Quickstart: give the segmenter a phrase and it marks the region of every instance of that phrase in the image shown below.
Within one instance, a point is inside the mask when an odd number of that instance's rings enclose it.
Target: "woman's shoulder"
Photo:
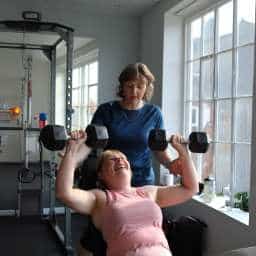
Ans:
[[[98,108],[99,109],[103,110],[104,109],[108,110],[106,109],[112,109],[117,107],[118,105],[118,101],[107,101],[109,102],[105,102],[99,105]]]
[[[162,113],[160,107],[157,105],[149,103],[145,103],[144,107],[146,112],[147,111],[148,111],[160,114]]]
[[[91,189],[93,190],[89,190],[95,195],[98,207],[100,206],[101,208],[101,206],[105,205],[107,199],[106,196],[106,192],[100,189]]]

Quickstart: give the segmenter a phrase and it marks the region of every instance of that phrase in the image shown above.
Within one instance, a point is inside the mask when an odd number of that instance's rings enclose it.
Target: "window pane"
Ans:
[[[231,145],[229,144],[221,144],[217,143],[216,145],[215,156],[215,164],[216,184],[216,192],[219,193],[223,192],[223,187],[230,185],[231,179]]]
[[[76,88],[78,89],[73,89],[72,92],[72,106],[76,106],[80,105],[80,88]]]
[[[237,99],[235,103],[235,141],[238,142],[250,142],[251,140],[252,117],[252,102],[251,98],[247,98],[243,99]]]
[[[94,85],[96,86],[90,86],[89,89],[89,95],[88,112],[88,117],[91,121],[92,114],[93,115],[97,108],[98,98],[98,86]]]
[[[72,129],[79,129],[80,127],[80,114],[79,107],[73,107],[74,113],[72,115]]]
[[[90,64],[89,65],[89,84],[94,84],[98,83],[98,62],[94,62]]]
[[[64,73],[57,73],[56,76],[56,86],[55,105],[55,123],[60,125],[64,125],[65,123],[65,94],[66,94],[64,77],[65,77]]]
[[[202,131],[206,132],[210,140],[213,140],[214,122],[214,110],[213,112],[214,105],[212,101],[208,102],[204,102],[203,101],[201,110],[202,112]],[[211,144],[208,150],[205,154],[202,155],[201,175],[202,180],[203,180],[211,175],[213,175],[213,145]]]
[[[80,71],[79,73],[80,69],[79,68],[75,68],[73,71],[72,76],[72,87],[75,88],[80,86]]]
[[[84,88],[83,86],[82,92],[83,96],[82,103],[83,106],[87,106],[88,102],[88,88],[86,85]]]
[[[210,139],[213,139],[214,120],[214,105],[212,101],[208,102],[202,102],[202,124],[201,126],[203,131],[207,132],[208,135]]]
[[[201,179],[203,180],[208,177],[210,176],[214,177],[214,169],[213,162],[214,164],[213,144],[210,144],[208,151],[206,153],[202,154],[202,168]]]
[[[189,102],[186,104],[185,121],[186,119],[185,128],[185,136],[188,137],[191,132],[194,131],[198,131],[199,129],[199,107],[198,102]]]
[[[88,124],[87,111],[87,107],[81,107],[81,117],[80,124],[81,128],[86,128],[86,127],[89,123]]]
[[[187,96],[188,99],[193,100],[198,100],[199,98],[199,92],[200,66],[200,62],[198,61],[196,61],[189,64],[188,79]]]
[[[194,163],[196,169],[198,173],[198,176],[201,177],[202,177],[202,166],[201,168],[202,164],[201,166],[202,159],[201,161],[202,157],[201,154],[193,153],[191,155],[192,160]]]
[[[190,25],[190,31],[191,34],[189,46],[190,46],[189,57],[190,60],[192,60],[200,57],[200,53],[201,35],[201,18],[194,20]]]
[[[217,62],[217,72],[218,80],[217,78],[218,84],[218,97],[222,97],[220,98],[227,97],[231,97],[232,93],[232,53],[230,50],[229,52],[223,53],[218,55]]]
[[[222,100],[217,102],[217,128],[216,135],[217,141],[222,142],[231,142],[231,117],[232,109],[231,100]]]
[[[218,8],[218,26],[217,30],[218,32],[217,39],[218,51],[220,51],[228,49],[232,47],[232,42],[233,22],[233,2],[231,1],[227,3]]]
[[[236,79],[237,83],[236,94],[238,96],[245,96],[252,95],[253,85],[253,77],[254,57],[254,46],[248,46],[240,48],[239,47],[237,54],[237,62]]]
[[[201,70],[202,74],[201,76],[202,82],[201,80],[202,90],[202,99],[212,99],[213,97],[213,58],[209,58],[202,60],[201,64],[202,66]]]
[[[212,11],[204,16],[203,19],[203,55],[213,54],[214,42],[214,12]]]
[[[91,107],[97,107],[98,97],[98,86],[96,85],[94,86],[90,86],[89,89],[89,104],[87,104]]]
[[[254,40],[254,36],[255,16],[255,0],[237,0],[237,38],[237,46],[253,42]]]
[[[233,188],[234,193],[241,192],[249,192],[250,182],[250,173],[251,153],[251,146],[247,144],[236,144],[235,147],[235,162],[234,183],[234,190]]]

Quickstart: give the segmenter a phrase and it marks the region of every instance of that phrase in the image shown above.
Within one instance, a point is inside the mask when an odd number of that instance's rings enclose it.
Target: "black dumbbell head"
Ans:
[[[191,152],[196,153],[206,153],[209,147],[209,143],[207,134],[204,132],[192,132],[189,136],[189,148]]]
[[[95,125],[88,125],[86,129],[87,137],[86,143],[89,147],[97,149],[98,148],[105,148],[107,145],[109,137],[108,136],[108,132],[106,127],[105,126]]]
[[[46,125],[40,132],[39,141],[41,141],[44,147],[49,150],[54,151],[56,151],[64,149],[67,139],[67,135],[64,126],[56,125]]]
[[[149,148],[153,151],[162,151],[166,149],[168,145],[168,143],[166,138],[166,134],[165,130],[161,129],[154,129],[149,132],[148,142]]]

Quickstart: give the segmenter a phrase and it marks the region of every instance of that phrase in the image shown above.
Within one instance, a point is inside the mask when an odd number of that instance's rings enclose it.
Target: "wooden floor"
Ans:
[[[13,217],[6,217],[0,216],[0,256],[55,256],[66,255],[66,254],[54,231],[51,229],[49,224],[45,221],[40,220],[40,218],[36,216],[28,216],[19,218]],[[74,249],[77,245],[82,232],[86,226],[86,217],[80,215],[72,214],[72,242]],[[58,222],[61,228],[63,227],[63,216],[57,216]]]

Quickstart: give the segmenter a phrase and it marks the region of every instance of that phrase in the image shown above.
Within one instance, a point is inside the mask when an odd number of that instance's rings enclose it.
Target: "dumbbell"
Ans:
[[[209,147],[209,143],[207,135],[205,132],[192,132],[189,136],[188,140],[181,143],[188,144],[189,150],[194,153],[206,153]],[[168,145],[168,142],[166,138],[166,134],[165,130],[161,129],[154,129],[150,131],[148,139],[148,144],[150,149],[154,151],[162,151],[166,149]]]
[[[40,132],[39,140],[43,145],[45,148],[51,151],[58,151],[64,149],[66,142],[68,138],[66,130],[64,126],[56,125],[46,125]],[[106,127],[105,126],[93,125],[88,125],[85,131],[86,131],[87,135],[86,145],[90,147],[95,149],[99,148],[103,148],[107,145],[108,139],[108,132]]]

